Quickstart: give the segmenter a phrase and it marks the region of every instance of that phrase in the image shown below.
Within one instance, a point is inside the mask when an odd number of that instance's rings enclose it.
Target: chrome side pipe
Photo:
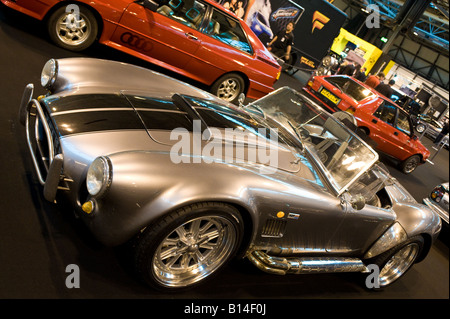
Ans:
[[[252,251],[247,257],[259,269],[268,273],[281,275],[290,274],[322,273],[351,272],[368,272],[367,268],[361,260],[357,258],[337,257],[290,257],[288,258],[271,256],[264,252],[260,251]]]

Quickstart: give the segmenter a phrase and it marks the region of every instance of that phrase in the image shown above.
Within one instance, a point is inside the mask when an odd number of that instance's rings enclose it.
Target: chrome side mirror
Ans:
[[[159,6],[159,4],[152,0],[144,0],[143,5],[145,8],[150,10],[154,12],[156,12]]]
[[[365,206],[365,197],[360,194],[357,195],[353,196],[352,196],[350,200],[350,203],[353,208],[353,209],[358,210],[362,210]]]

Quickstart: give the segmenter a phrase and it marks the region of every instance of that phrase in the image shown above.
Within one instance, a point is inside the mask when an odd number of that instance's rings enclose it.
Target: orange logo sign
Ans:
[[[330,20],[328,17],[321,13],[317,11],[315,11],[313,15],[313,22],[312,29],[311,33],[313,33],[315,29],[322,29],[326,23]]]

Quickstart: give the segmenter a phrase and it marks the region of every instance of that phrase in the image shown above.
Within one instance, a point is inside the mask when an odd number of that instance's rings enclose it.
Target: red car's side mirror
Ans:
[[[154,12],[158,9],[159,6],[160,5],[152,0],[146,0],[143,2],[143,6],[148,9]]]

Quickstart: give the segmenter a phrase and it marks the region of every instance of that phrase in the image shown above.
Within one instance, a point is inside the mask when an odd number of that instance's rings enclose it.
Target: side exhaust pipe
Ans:
[[[261,270],[273,274],[283,275],[288,274],[324,273],[349,272],[368,272],[367,268],[361,260],[357,258],[351,258],[343,257],[339,258],[335,257],[297,257],[287,258],[271,256],[261,251],[253,251],[247,256],[251,262]]]

